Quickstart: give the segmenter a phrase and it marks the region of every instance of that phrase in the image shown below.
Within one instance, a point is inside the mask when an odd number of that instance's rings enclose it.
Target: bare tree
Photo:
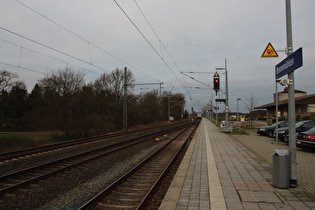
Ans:
[[[24,122],[23,121],[23,115],[26,113],[27,109],[25,102],[27,95],[27,91],[25,83],[22,81],[17,80],[18,75],[5,70],[1,70],[0,73],[0,129],[17,130],[25,129],[23,127]]]
[[[180,93],[174,94],[170,91],[164,91],[162,95],[162,99],[161,103],[163,112],[165,119],[169,120],[168,116],[169,118],[168,114],[170,114],[170,116],[174,117],[175,120],[180,120],[182,116],[184,109],[186,101],[185,102],[185,97],[184,95]]]
[[[8,91],[14,86],[21,86],[17,84],[19,83],[23,83],[20,81],[16,81],[17,78],[18,80],[18,75],[15,73],[10,72],[6,70],[1,70],[0,73],[0,93],[2,93],[4,91]]]
[[[67,67],[64,70],[60,69],[47,76],[39,81],[39,85],[42,91],[43,97],[44,98],[43,105],[45,107],[44,112],[46,113],[42,113],[42,117],[45,123],[49,127],[56,129],[61,129],[66,131],[70,133],[75,121],[76,117],[76,111],[78,104],[75,102],[79,101],[76,99],[77,95],[82,89],[85,84],[84,74],[80,72],[77,72]]]
[[[247,110],[249,111],[249,113],[253,111],[254,109],[254,107],[256,107],[259,101],[258,99],[254,97],[253,93],[251,91],[251,96],[250,98],[246,98],[247,102],[245,105]]]
[[[115,70],[108,74],[106,73],[103,74],[95,81],[94,86],[96,89],[96,91],[104,91],[108,92],[113,93],[118,96],[122,96],[124,88],[124,70],[121,70],[117,68]],[[127,73],[127,85],[131,88],[135,80],[133,75],[131,71],[128,70]]]
[[[157,90],[153,90],[144,94],[138,98],[138,107],[137,116],[134,116],[134,118],[139,118],[141,119],[141,123],[146,124],[154,121],[158,121],[162,119],[161,112],[159,91]]]
[[[44,92],[52,92],[60,96],[69,95],[67,94],[72,94],[81,90],[85,83],[84,77],[85,75],[81,72],[76,72],[70,68],[66,67],[65,70],[60,69],[50,75],[46,75],[45,78],[41,79],[39,82],[40,86],[43,88]]]
[[[115,70],[108,74],[104,73],[95,81],[94,85],[95,91],[98,95],[100,101],[102,101],[104,114],[103,114],[108,120],[112,122],[118,131],[122,126],[122,106],[123,102],[124,84],[124,79],[125,77],[124,70],[116,68]],[[131,87],[132,87],[135,80],[133,75],[131,71],[127,71],[127,84],[129,92]]]
[[[251,96],[250,98],[246,98],[247,102],[248,103],[245,103],[246,108],[249,112],[249,116],[250,126],[252,126],[252,120],[254,119],[254,115],[255,117],[253,110],[254,112],[254,107],[256,107],[259,101],[258,99],[254,97],[253,93],[251,91]]]

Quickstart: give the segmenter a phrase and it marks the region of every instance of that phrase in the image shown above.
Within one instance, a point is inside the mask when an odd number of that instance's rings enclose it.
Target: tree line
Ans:
[[[125,74],[123,70],[117,68],[109,73],[104,73],[93,82],[86,83],[85,78],[85,74],[67,67],[64,69],[59,69],[51,73],[46,75],[36,83],[32,90],[29,94],[23,81],[18,80],[18,75],[5,70],[0,70],[0,131],[34,131],[57,130],[63,130],[72,138],[84,137],[102,134],[110,132],[122,130],[123,122],[123,107],[124,85]],[[169,113],[176,121],[183,117],[187,117],[187,111],[184,111],[185,101],[184,95],[179,93],[174,94],[168,90],[161,93],[157,90],[154,90],[138,95],[131,93],[135,83],[134,75],[128,69],[126,78],[128,90],[127,94],[128,106],[128,127],[162,121],[168,120]]]

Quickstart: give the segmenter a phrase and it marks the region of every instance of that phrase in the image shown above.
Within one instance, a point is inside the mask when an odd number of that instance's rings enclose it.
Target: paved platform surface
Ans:
[[[191,209],[315,209],[315,198],[306,193],[301,187],[285,189],[281,189],[277,188],[272,185],[272,167],[265,160],[260,158],[242,143],[231,136],[223,133],[216,126],[206,119],[202,119],[198,129],[167,193],[159,209],[167,210],[178,209],[178,210]],[[260,145],[261,149],[264,150],[263,145]],[[273,146],[278,147],[278,145]]]

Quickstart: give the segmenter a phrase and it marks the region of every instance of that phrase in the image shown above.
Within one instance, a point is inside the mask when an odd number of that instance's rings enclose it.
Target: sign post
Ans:
[[[297,169],[296,146],[296,142],[295,137],[296,139],[295,117],[295,99],[294,76],[294,70],[289,70],[288,76],[289,82],[288,94],[289,128],[289,144],[290,166],[290,173],[289,182],[291,187],[297,187]],[[289,58],[293,51],[292,24],[291,15],[291,0],[286,0],[285,2],[286,14],[286,25],[287,45],[287,49],[286,47],[287,55]],[[290,66],[290,64],[287,65]]]
[[[262,58],[277,58],[278,56],[278,54],[270,42],[269,42],[262,54],[261,57]],[[278,115],[276,114],[276,129],[275,127],[276,135],[276,144],[278,144]],[[276,85],[276,112],[278,111],[278,96],[277,85],[278,81],[276,79],[275,87]]]
[[[288,98],[288,102],[289,134],[289,145],[290,165],[290,187],[297,187],[297,172],[296,149],[296,142],[295,137],[296,139],[295,116],[295,101],[294,78],[294,70],[295,70],[303,65],[302,48],[300,48],[294,52],[288,52],[288,56],[278,64],[275,67],[275,72],[276,80],[287,74],[288,74],[289,86],[288,94],[289,100]]]

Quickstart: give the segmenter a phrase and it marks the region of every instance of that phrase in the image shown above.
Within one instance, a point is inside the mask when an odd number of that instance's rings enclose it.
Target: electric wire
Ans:
[[[8,29],[4,28],[0,26],[0,29],[5,31],[14,35],[22,38],[27,40],[44,47],[59,53],[74,59],[82,62],[95,67],[104,71],[110,72],[110,71],[101,67],[90,63],[82,59],[76,57],[67,53],[66,53],[54,48],[39,42],[27,37],[12,31]]]
[[[12,45],[23,49],[23,50],[27,50],[29,51],[40,55],[57,61],[60,62],[61,62],[67,65],[70,65],[78,69],[80,69],[84,71],[88,71],[95,74],[102,75],[98,73],[78,66],[63,60],[61,60],[57,58],[47,55],[37,51],[31,49],[17,44],[11,42],[3,39],[1,37],[0,40],[7,43]],[[21,64],[21,59],[22,55],[20,55],[19,67]]]
[[[166,48],[165,46],[151,24],[146,16],[136,1],[137,0],[134,0],[134,2],[144,18],[151,29],[155,35],[158,40],[160,44],[167,53],[170,58],[171,59],[173,63],[176,67],[180,74],[181,72],[181,70],[169,52]],[[191,96],[187,88],[186,89],[187,84],[184,78],[183,76],[183,78],[185,85],[184,87],[189,97],[191,98]]]
[[[127,65],[128,66],[132,67],[134,71],[135,71],[143,76],[147,77],[159,82],[163,82],[159,80],[158,80],[155,78],[139,70],[135,67],[119,58],[114,55],[110,53],[95,45],[91,44],[92,45],[98,49],[104,52],[118,60],[123,63]]]
[[[140,34],[150,46],[153,50],[163,62],[176,78],[182,85],[182,82],[180,80],[170,67],[163,58],[157,51],[154,47],[142,32],[134,22],[128,15],[125,11],[119,4],[116,0],[113,1],[116,3],[116,4],[127,18],[137,30]]]
[[[103,70],[107,71],[109,71],[93,64],[92,62],[90,49],[90,45],[93,46],[98,49],[111,56],[133,68],[140,74],[155,80],[161,82],[155,78],[140,71],[136,68],[134,67],[130,64],[126,62],[96,45],[90,42],[76,33],[75,33],[53,20],[44,15],[32,8],[21,2],[17,0],[15,1],[17,2],[29,9],[37,14],[53,23],[77,37],[88,43],[90,59],[90,62],[84,61],[83,59],[77,58],[76,57],[63,52],[36,41],[14,32],[9,30],[2,27],[0,27],[0,29],[4,30],[17,36],[18,36],[50,49],[70,57],[90,65],[94,66]],[[134,24],[134,25],[147,41],[161,59],[178,80],[181,84],[183,84],[182,83],[169,66],[165,61],[162,56],[159,55],[159,54],[152,45],[146,37],[141,32],[138,27]],[[128,17],[126,13],[124,14]],[[133,23],[131,19],[129,20]],[[23,68],[26,69],[28,68]]]
[[[21,65],[22,55],[23,51],[23,47],[20,47],[21,50],[20,53],[19,66]]]
[[[181,69],[180,69],[175,61],[169,52],[166,48],[165,46],[156,32],[153,27],[150,23],[146,16],[136,1],[137,0],[134,0],[135,3],[137,7],[141,13],[142,15],[145,19],[151,29],[157,38],[159,42],[163,48],[167,53],[170,58],[178,70],[180,73],[181,71]]]
[[[92,61],[91,50],[91,46],[95,47],[100,50],[106,53],[120,61],[135,69],[138,73],[142,75],[153,79],[159,81],[153,77],[150,76],[140,71],[136,68],[124,61],[103,49],[92,43],[75,33],[63,26],[45,16],[28,6],[24,4],[18,0],[15,1],[17,2],[31,10],[41,16],[57,25],[72,34],[87,42],[88,43],[89,51],[90,61],[88,62],[84,60],[68,54],[43,44],[29,38],[23,36],[17,33],[11,31],[2,27],[0,27],[0,29],[4,30],[17,36],[19,36],[23,38],[33,42],[49,49],[57,52],[72,58],[80,61],[89,65],[91,65],[97,68],[99,68],[105,71],[109,71],[107,70],[95,65],[93,65]],[[45,73],[38,71],[22,67],[21,68],[22,52],[25,48],[26,49],[33,52],[49,57],[53,59],[58,60],[58,59],[48,56],[32,50],[22,47],[21,46],[21,50],[20,61],[19,66],[14,65],[3,62],[0,62],[2,64],[11,66],[31,71],[43,74]],[[152,48],[165,64],[174,75],[181,84],[183,84],[182,83],[169,66],[163,58],[163,56],[161,56],[144,36],[144,37]],[[180,69],[160,39],[158,38],[161,45],[165,50],[173,62],[177,69]],[[158,37],[151,24],[149,24],[152,29],[156,35]],[[141,35],[141,31],[135,26],[140,33]],[[187,87],[187,84],[185,80],[185,78],[183,78],[186,85]],[[91,71],[91,72],[96,73],[96,72]],[[115,0],[116,4],[118,3]],[[143,13],[144,17],[146,16]],[[132,22],[131,18],[130,21]]]
[[[18,0],[15,1],[32,11],[49,21],[56,25],[65,30],[71,34],[88,43],[89,49],[90,60],[90,64],[92,64],[92,60],[91,55],[90,46],[92,46],[111,56],[112,57],[125,64],[128,66],[132,67],[134,71],[135,71],[143,76],[150,78],[157,81],[162,82],[155,78],[141,71],[132,65],[114,55],[100,47],[96,45],[74,32],[60,24],[48,17],[37,11],[24,3],[23,3]]]
[[[0,61],[0,65],[1,64],[17,68],[22,69],[33,72],[42,74],[46,75],[46,73],[44,72],[39,71],[31,69],[25,67],[19,66],[12,64],[11,64],[4,62]]]

